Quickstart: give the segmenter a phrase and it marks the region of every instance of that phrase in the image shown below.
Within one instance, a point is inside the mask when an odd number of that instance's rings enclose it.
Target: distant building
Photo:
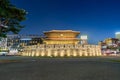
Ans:
[[[108,38],[103,41],[108,45],[113,45],[118,43],[119,39],[115,38]]]
[[[116,32],[115,35],[116,38],[120,40],[120,32]]]
[[[0,36],[0,48],[4,48],[3,49],[7,48],[7,38],[1,38]]]
[[[20,36],[16,34],[12,35],[7,35],[7,45],[8,47],[14,45],[18,44],[20,40]]]
[[[44,31],[45,36],[46,36],[44,40],[44,43],[47,44],[78,44],[79,43],[79,39],[77,37],[80,33],[80,32],[69,30],[53,30],[45,32]]]
[[[42,42],[42,38],[38,35],[7,35],[7,44],[9,48],[9,46],[14,47],[21,46],[34,45],[41,44]]]
[[[88,40],[87,42],[88,38],[87,35],[81,35],[80,39],[80,43],[83,44],[88,44]]]
[[[118,55],[120,52],[119,48],[120,46],[119,47],[120,43],[119,39],[115,38],[107,38],[103,41],[101,41],[97,44],[101,45],[101,48],[103,55]]]
[[[103,41],[99,41],[98,44],[98,45],[102,45],[100,46],[105,45],[106,45]]]

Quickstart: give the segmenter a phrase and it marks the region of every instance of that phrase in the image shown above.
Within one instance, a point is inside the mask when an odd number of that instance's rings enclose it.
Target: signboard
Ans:
[[[81,35],[81,39],[85,39],[86,40],[87,39],[87,35]]]
[[[30,38],[23,38],[19,39],[24,41],[25,40],[33,40]]]

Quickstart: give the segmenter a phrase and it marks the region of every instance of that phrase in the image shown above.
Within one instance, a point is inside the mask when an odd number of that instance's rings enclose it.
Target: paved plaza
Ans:
[[[70,58],[48,58],[32,57],[28,57],[10,56],[0,56],[0,80],[120,80],[120,57],[94,57]]]

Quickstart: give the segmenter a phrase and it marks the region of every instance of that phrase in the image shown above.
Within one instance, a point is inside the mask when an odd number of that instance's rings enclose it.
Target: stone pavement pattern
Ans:
[[[113,62],[109,60],[112,60],[115,58],[73,58],[61,58],[63,59],[57,58],[53,59],[47,58],[34,58],[14,57],[6,58],[9,59],[18,60],[18,62],[0,63],[0,80],[120,80],[120,62]],[[7,59],[5,58],[1,58],[0,56],[0,59]]]

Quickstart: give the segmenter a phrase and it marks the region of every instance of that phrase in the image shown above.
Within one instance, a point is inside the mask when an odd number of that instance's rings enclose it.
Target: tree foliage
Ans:
[[[0,37],[5,37],[8,32],[12,32],[16,34],[21,30],[24,26],[19,23],[27,18],[25,17],[27,13],[24,9],[17,8],[17,7],[12,4],[11,4],[9,0],[0,0]]]

